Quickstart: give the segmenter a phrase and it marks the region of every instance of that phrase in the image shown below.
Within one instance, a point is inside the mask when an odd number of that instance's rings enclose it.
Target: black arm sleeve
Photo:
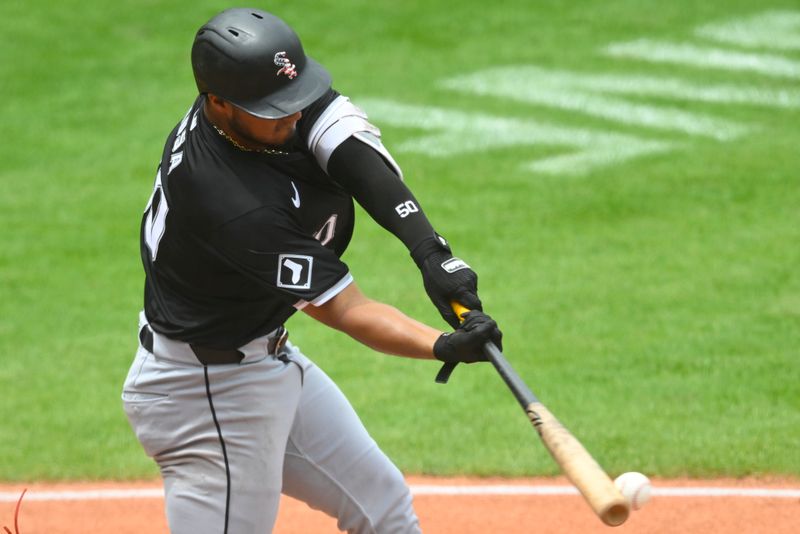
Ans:
[[[377,151],[357,139],[350,137],[339,145],[333,152],[328,163],[328,174],[348,191],[373,219],[403,242],[411,253],[425,241],[434,237],[434,230],[412,193]]]
[[[482,310],[482,304],[477,295],[477,276],[465,262],[453,257],[447,242],[435,232],[410,191],[378,152],[360,140],[350,137],[334,150],[328,162],[328,174],[346,189],[377,222],[396,236],[405,244],[421,272],[426,291],[444,319],[455,329],[460,323],[451,306],[453,300],[471,309]],[[446,380],[445,376],[452,368],[452,363],[441,375],[440,380]]]

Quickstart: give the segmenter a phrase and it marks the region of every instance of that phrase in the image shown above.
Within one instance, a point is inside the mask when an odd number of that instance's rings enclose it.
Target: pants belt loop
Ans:
[[[268,354],[274,355],[278,354],[285,344],[288,338],[288,332],[284,326],[280,326],[272,337],[270,338],[267,346]]]
[[[154,340],[153,339],[153,333],[148,324],[144,324],[140,330],[139,335],[139,339],[141,344],[148,352],[153,353]]]

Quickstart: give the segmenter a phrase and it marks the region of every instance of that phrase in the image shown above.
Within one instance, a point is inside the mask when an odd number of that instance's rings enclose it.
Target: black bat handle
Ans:
[[[509,387],[523,409],[526,410],[529,404],[533,402],[539,402],[538,399],[517,373],[494,342],[488,341],[484,346],[485,353],[504,381]]]

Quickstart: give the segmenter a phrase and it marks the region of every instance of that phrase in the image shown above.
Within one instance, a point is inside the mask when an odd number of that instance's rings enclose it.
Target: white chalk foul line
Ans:
[[[485,485],[463,486],[433,485],[411,485],[411,493],[417,496],[431,495],[436,496],[515,496],[536,495],[540,496],[577,495],[578,491],[574,487],[539,485],[534,486],[516,485]],[[652,495],[662,497],[722,497],[800,499],[800,489],[700,487],[653,487]],[[163,490],[159,488],[151,489],[118,489],[71,491],[46,491],[38,492],[34,490],[27,492],[24,498],[24,502],[43,501],[51,502],[58,501],[77,501],[163,498]],[[21,493],[13,492],[0,492],[0,503],[18,502]]]
[[[478,486],[453,486],[417,485],[411,486],[412,494],[417,495],[506,495],[510,496],[521,495],[578,495],[578,490],[571,486],[506,486],[500,485]],[[705,487],[654,487],[651,495],[670,497],[738,497],[761,498],[800,498],[800,489],[743,488]]]
[[[100,490],[62,491],[43,491],[29,490],[24,497],[23,502],[36,501],[77,501],[100,500],[136,499],[157,498],[163,498],[164,493],[162,489],[154,489],[112,489]],[[0,502],[14,502],[18,501],[21,493],[5,492],[0,492]]]

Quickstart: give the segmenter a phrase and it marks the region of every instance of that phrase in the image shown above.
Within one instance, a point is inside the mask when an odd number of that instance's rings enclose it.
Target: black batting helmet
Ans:
[[[197,31],[191,53],[192,65],[198,90],[202,93],[213,93],[255,116],[272,119],[284,117],[301,110],[319,97],[331,86],[330,74],[318,63],[307,56],[296,33],[281,19],[265,11],[248,8],[232,8],[217,14]]]

